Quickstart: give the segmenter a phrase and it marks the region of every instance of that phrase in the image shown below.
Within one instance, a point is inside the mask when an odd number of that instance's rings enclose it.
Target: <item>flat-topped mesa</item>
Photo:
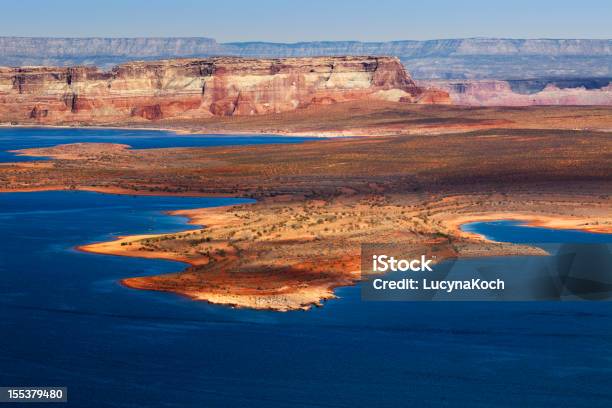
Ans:
[[[249,115],[284,112],[316,104],[322,104],[371,98],[412,103],[448,103],[448,93],[418,87],[396,57],[326,57],[271,59],[255,59],[221,57],[201,59],[180,59],[157,61],[138,61],[119,65],[107,72],[94,67],[36,67],[0,68],[0,122],[57,124],[68,123],[103,123],[141,121],[175,118],[192,119],[214,116]]]

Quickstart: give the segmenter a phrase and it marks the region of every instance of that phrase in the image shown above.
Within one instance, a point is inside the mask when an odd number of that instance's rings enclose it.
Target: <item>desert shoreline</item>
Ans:
[[[94,124],[90,125],[83,124],[75,125],[27,124],[12,124],[0,123],[0,129],[82,129],[105,130],[126,130],[170,132],[178,136],[194,136],[198,135],[207,136],[236,136],[241,137],[266,136],[316,138],[340,138],[363,137],[369,137],[366,135],[340,135],[333,132],[313,133],[314,134],[295,132],[296,133],[257,131],[258,130],[248,131],[215,131],[211,133],[205,132],[205,130],[199,131],[196,128],[191,130],[178,127],[137,126],[117,126],[111,125],[107,126]]]
[[[350,101],[321,106],[309,106],[286,112],[255,115],[191,119],[187,118],[172,118],[144,121],[55,123],[51,121],[37,121],[23,120],[18,123],[2,122],[0,128],[99,129],[166,131],[181,135],[220,135],[250,136],[258,135],[323,138],[347,138],[381,137],[403,135],[443,135],[497,129],[526,129],[535,130],[554,129],[612,132],[611,106],[556,106],[552,105],[513,107],[472,107],[457,105],[425,105],[380,101]]]
[[[241,205],[253,205],[259,202],[238,204],[216,207],[195,208],[188,210],[174,210],[164,211],[164,215],[187,217],[187,225],[192,225],[197,228],[168,233],[152,234],[139,234],[123,236],[119,236],[112,240],[78,245],[75,249],[85,253],[164,260],[182,263],[187,266],[199,266],[208,264],[200,259],[191,259],[174,254],[161,252],[152,252],[131,250],[127,247],[144,239],[156,239],[164,237],[192,233],[196,231],[205,231],[207,227],[206,213]],[[465,231],[460,227],[470,223],[477,222],[511,220],[520,222],[521,225],[563,230],[577,230],[596,234],[612,232],[612,226],[602,226],[584,225],[589,222],[587,218],[555,217],[542,214],[538,215],[523,213],[490,213],[480,215],[476,214],[452,219],[448,222],[449,227],[458,235],[484,242],[498,243],[479,234]],[[206,295],[188,293],[160,288],[153,286],[144,288],[139,279],[147,276],[136,278],[124,278],[120,280],[120,284],[131,289],[142,289],[168,292],[186,297],[195,301],[204,301],[222,306],[283,312],[294,310],[310,310],[310,305],[301,305],[297,307],[260,307],[255,303],[236,302],[220,297],[210,297]],[[546,255],[544,251],[540,253],[535,252],[510,250],[504,251],[494,253],[484,252],[475,256],[462,256],[463,259],[493,256],[503,256]],[[335,291],[338,287],[354,286],[361,280],[358,278],[351,282],[338,282],[327,287],[329,296],[322,297],[318,299],[312,299],[312,305],[321,305],[322,301],[336,298]],[[438,262],[443,262],[447,259],[443,254],[438,257]],[[501,243],[513,247],[519,245]],[[214,219],[210,222],[214,225]]]

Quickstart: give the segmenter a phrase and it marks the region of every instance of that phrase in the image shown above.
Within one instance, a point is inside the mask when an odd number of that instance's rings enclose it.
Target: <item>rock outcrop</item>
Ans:
[[[612,81],[603,81],[584,80],[582,84],[580,80],[566,81],[537,81],[542,89],[530,90],[533,81],[475,80],[456,80],[448,81],[436,80],[434,81],[419,81],[419,85],[443,89],[449,93],[453,104],[472,106],[519,106],[542,105],[597,105],[608,106],[612,105]],[[598,82],[599,87],[589,86],[593,82]]]
[[[145,121],[173,118],[195,119],[212,116],[251,115],[285,112],[315,104],[324,104],[363,99],[378,99],[412,103],[448,103],[448,94],[442,91],[424,89],[416,85],[396,57],[329,57],[273,59],[252,59],[220,57],[204,59],[182,59],[125,63],[107,71],[92,67],[36,67],[0,68],[0,121],[6,122],[55,124],[74,123],[116,123],[130,121]]]

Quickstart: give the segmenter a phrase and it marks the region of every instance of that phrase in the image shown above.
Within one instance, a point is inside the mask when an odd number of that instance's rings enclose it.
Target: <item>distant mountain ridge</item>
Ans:
[[[336,53],[361,53],[365,54],[378,53],[389,53],[403,58],[440,57],[467,55],[530,55],[579,56],[612,56],[612,40],[592,40],[514,39],[472,38],[467,39],[432,40],[420,41],[411,40],[382,42],[333,41],[319,42],[305,42],[289,44],[283,44],[259,42],[230,43],[221,45],[235,52],[262,54],[269,53],[271,57],[278,53],[295,52],[300,53],[313,52]]]
[[[334,41],[290,43],[247,42],[219,43],[212,38],[198,37],[174,38],[54,38],[32,37],[0,37],[0,66],[40,65],[63,66],[82,64],[108,67],[131,60],[185,57],[230,56],[275,58],[286,57],[350,55],[398,56],[415,77],[421,79],[535,78],[548,77],[612,77],[612,39],[512,39],[478,38],[416,41],[411,40],[382,42]]]

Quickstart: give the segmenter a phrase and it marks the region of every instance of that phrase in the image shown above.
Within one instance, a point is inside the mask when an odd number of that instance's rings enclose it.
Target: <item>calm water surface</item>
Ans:
[[[68,386],[69,407],[314,407],[493,406],[563,406],[608,407],[612,405],[612,302],[519,303],[425,302],[361,302],[358,288],[341,288],[337,293],[340,297],[313,311],[282,313],[230,309],[192,301],[170,294],[132,290],[118,285],[120,278],[178,271],[185,267],[181,263],[90,254],[74,251],[75,245],[109,239],[116,235],[174,231],[188,229],[183,218],[164,215],[164,210],[225,205],[242,201],[218,198],[138,197],[67,191],[0,194],[0,385]],[[469,227],[494,239],[517,242],[529,228],[482,222]],[[611,236],[599,235],[599,239],[609,240]]]
[[[297,143],[318,138],[259,135],[178,135],[170,131],[156,130],[104,129],[80,128],[0,128],[0,162],[8,162],[42,160],[38,157],[16,156],[11,150],[39,147],[46,147],[77,142],[114,143],[129,144],[133,149],[176,147],[202,147],[283,143]]]

